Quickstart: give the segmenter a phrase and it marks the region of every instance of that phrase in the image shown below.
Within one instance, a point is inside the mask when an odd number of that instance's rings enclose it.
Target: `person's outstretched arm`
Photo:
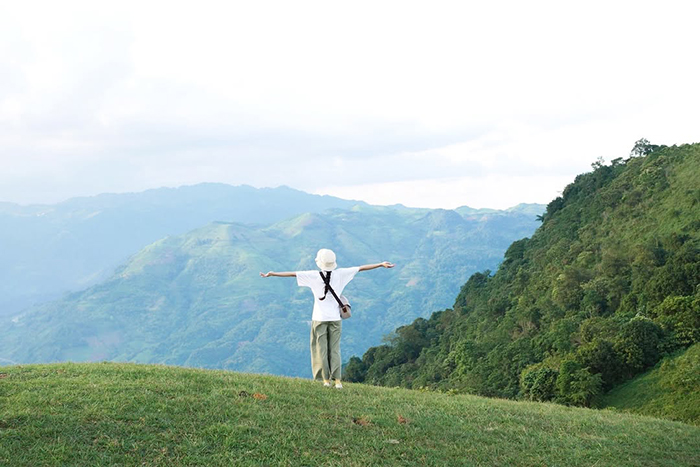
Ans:
[[[373,264],[364,265],[359,267],[359,271],[366,271],[382,267],[387,268],[392,268],[396,265],[394,264],[389,262],[385,262]]]
[[[275,272],[271,271],[267,273],[260,273],[260,276],[265,278],[270,277],[296,277],[296,272]]]

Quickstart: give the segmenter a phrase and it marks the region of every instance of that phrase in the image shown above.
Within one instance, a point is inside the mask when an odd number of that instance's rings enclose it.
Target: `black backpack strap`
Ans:
[[[330,283],[330,275],[329,273],[328,277],[324,276],[323,272],[319,270],[319,274],[321,275],[323,281],[327,288],[332,294],[338,303],[341,308],[342,308],[343,304],[338,296],[331,286]]]

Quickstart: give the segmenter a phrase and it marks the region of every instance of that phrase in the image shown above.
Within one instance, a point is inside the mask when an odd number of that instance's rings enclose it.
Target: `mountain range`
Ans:
[[[33,205],[25,206],[0,202],[0,316],[14,314],[31,305],[58,298],[67,291],[81,290],[111,276],[115,268],[145,246],[166,236],[182,234],[211,222],[221,220],[256,225],[272,223],[307,212],[320,212],[332,208],[347,208],[364,203],[325,196],[312,195],[286,187],[258,189],[251,187],[209,183],[177,188],[164,188],[126,194],[104,194],[92,197],[76,198],[52,205]]]
[[[168,209],[198,211],[198,220],[221,214],[226,208],[249,222],[213,221],[188,232],[164,237],[137,251],[105,279],[56,300],[36,305],[5,318],[0,358],[14,362],[87,361],[106,360],[160,363],[297,376],[308,376],[308,329],[311,311],[311,293],[298,288],[292,279],[260,279],[259,271],[314,269],[314,255],[321,246],[335,249],[341,267],[389,260],[397,263],[396,269],[361,273],[347,290],[355,309],[353,318],[345,325],[342,350],[346,356],[360,354],[398,326],[450,304],[465,279],[474,272],[496,267],[509,243],[534,231],[542,205],[521,205],[504,211],[463,208],[455,210],[414,209],[401,206],[380,207],[321,196],[305,212],[265,225],[264,220],[285,215],[280,205],[271,213],[239,214],[252,209],[261,210],[273,195],[289,203],[288,210],[304,208],[302,197],[311,196],[286,189],[262,191],[263,201],[255,199],[258,192],[247,188],[246,207],[235,209],[219,201],[220,211],[202,212],[182,201],[168,203]],[[152,220],[167,218],[153,203],[148,204],[151,215],[144,214],[152,236],[167,225],[173,231],[187,224]],[[93,206],[83,208],[81,222],[61,221],[88,235],[90,227],[81,223],[96,222],[101,215],[88,216]],[[148,194],[159,199],[175,192],[164,190]],[[195,188],[229,191],[220,185]],[[116,232],[107,228],[112,242],[118,243]],[[102,238],[89,240],[103,245],[111,243]],[[130,212],[122,202],[115,212]],[[81,200],[85,206],[100,200]],[[121,229],[120,234],[129,236],[129,229]]]

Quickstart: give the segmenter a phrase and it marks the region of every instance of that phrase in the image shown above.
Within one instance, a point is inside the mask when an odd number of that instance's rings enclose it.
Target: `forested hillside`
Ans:
[[[700,338],[700,144],[659,148],[641,140],[629,159],[614,159],[610,164],[596,163],[592,172],[581,175],[547,206],[542,226],[532,236],[512,243],[495,275],[487,271],[473,274],[460,291],[453,308],[435,313],[428,319],[419,318],[410,325],[398,328],[389,342],[350,360],[345,374],[353,380],[391,386],[445,389],[490,396],[590,405],[594,397],[654,366],[661,357],[688,347]]]
[[[449,306],[464,280],[476,271],[497,265],[510,242],[534,231],[537,225],[535,212],[543,212],[544,206],[522,206],[506,211],[470,211],[460,215],[455,211],[357,205],[353,208],[303,214],[265,227],[218,221],[182,235],[165,238],[148,246],[122,265],[111,278],[85,290],[68,295],[64,299],[34,307],[2,324],[4,336],[0,340],[0,362],[35,362],[115,360],[206,367],[299,376],[309,376],[308,340],[312,301],[309,290],[298,288],[294,279],[260,279],[259,271],[316,269],[313,259],[319,247],[331,247],[336,251],[340,267],[390,260],[398,264],[395,269],[361,273],[346,290],[353,303],[353,317],[344,327],[342,349],[346,355],[358,354],[379,343],[384,334],[437,308]]]

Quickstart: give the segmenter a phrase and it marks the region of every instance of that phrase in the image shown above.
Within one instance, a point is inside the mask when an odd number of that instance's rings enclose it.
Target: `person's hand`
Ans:
[[[381,263],[382,267],[387,268],[392,268],[396,265],[394,264],[386,261]]]
[[[267,273],[264,273],[260,272],[260,276],[264,278],[270,277],[272,273],[272,271],[271,271]]]

